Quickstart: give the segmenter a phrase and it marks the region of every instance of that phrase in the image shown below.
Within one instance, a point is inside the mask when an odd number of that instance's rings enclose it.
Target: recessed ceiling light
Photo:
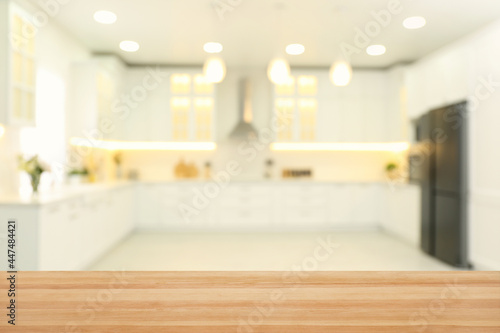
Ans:
[[[367,54],[371,55],[372,56],[377,56],[385,54],[386,50],[385,46],[381,45],[370,45],[372,46],[368,46],[366,50]]]
[[[418,16],[413,16],[415,17],[410,17],[406,18],[403,22],[403,26],[407,29],[418,29],[424,27],[426,24],[426,20],[424,17]]]
[[[304,53],[305,51],[305,47],[301,44],[291,44],[286,47],[286,53],[290,55],[300,55]]]
[[[204,51],[208,53],[218,53],[222,52],[223,48],[222,44],[221,44],[217,42],[208,42],[204,44]]]
[[[120,47],[123,51],[130,52],[136,52],[139,48],[140,47],[138,43],[134,41],[123,41],[120,43]]]
[[[94,13],[94,20],[102,24],[112,24],[116,22],[117,18],[116,14],[110,11],[102,10],[101,10]]]

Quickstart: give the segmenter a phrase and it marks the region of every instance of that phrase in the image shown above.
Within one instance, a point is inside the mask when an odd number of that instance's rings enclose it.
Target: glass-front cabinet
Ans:
[[[215,104],[214,97],[214,85],[206,80],[204,76],[200,73],[172,73],[170,77],[170,98],[171,134],[172,140],[185,142],[190,141],[195,141],[204,142],[213,141],[214,135],[214,108]]]
[[[3,105],[0,109],[0,122],[13,126],[34,126],[36,121],[35,110],[35,100],[36,70],[35,51],[37,28],[32,22],[31,16],[26,9],[11,1],[0,1],[0,66],[2,74],[0,85],[0,101]]]

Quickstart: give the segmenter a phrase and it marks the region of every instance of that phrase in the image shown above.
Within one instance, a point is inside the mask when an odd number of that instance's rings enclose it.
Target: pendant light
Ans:
[[[283,56],[278,56],[271,60],[268,65],[267,72],[268,77],[271,82],[278,85],[287,83],[290,79],[291,75],[290,66],[287,60]],[[275,37],[277,41],[275,44],[280,46],[283,35],[283,20],[282,15],[285,9],[285,4],[281,2],[275,4],[276,15],[275,19],[276,21],[276,27],[278,27],[278,35]],[[281,49],[279,54],[281,54]]]
[[[347,55],[342,53],[332,65],[330,69],[330,79],[335,86],[343,87],[349,85],[353,74],[351,65],[348,59]],[[338,24],[343,24],[347,23],[345,20],[346,16],[345,7],[339,6],[335,8],[335,14],[334,21],[338,22]]]
[[[219,83],[223,81],[225,77],[226,73],[226,67],[225,63],[221,58],[217,57],[212,57],[207,59],[204,65],[203,72],[206,79],[210,82],[215,83]]]
[[[333,63],[330,69],[330,78],[332,82],[335,86],[347,86],[350,82],[352,78],[352,68],[348,61],[340,60]]]
[[[275,84],[285,84],[289,80],[290,76],[290,68],[289,64],[286,59],[282,58],[275,58],[270,62],[268,66],[267,73],[269,80]]]

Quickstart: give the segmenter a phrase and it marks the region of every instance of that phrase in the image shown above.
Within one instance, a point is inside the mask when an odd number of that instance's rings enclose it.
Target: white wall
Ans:
[[[500,135],[499,127],[500,119],[500,20],[485,28],[437,51],[412,65],[407,74],[408,106],[411,117],[415,118],[430,109],[467,99],[471,103],[470,114],[470,213],[469,234],[470,244],[470,259],[478,269],[500,269]],[[490,80],[496,82],[490,86],[484,84]]]

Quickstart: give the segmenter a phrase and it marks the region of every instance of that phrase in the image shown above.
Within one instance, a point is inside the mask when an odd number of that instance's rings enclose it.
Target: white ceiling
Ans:
[[[287,56],[292,66],[329,66],[340,53],[339,44],[343,42],[354,45],[355,27],[363,28],[373,19],[371,12],[386,9],[390,0],[141,0],[72,0],[61,7],[61,11],[54,19],[72,35],[93,51],[101,53],[117,53],[126,61],[132,64],[201,64],[207,57],[203,50],[203,44],[208,41],[219,41],[225,46],[222,55],[229,66],[265,66],[273,56],[284,53],[285,46],[290,43],[303,43],[307,52],[298,56]],[[500,18],[500,0],[401,0],[402,14],[393,15],[390,25],[382,29],[381,33],[373,39],[371,43],[387,45],[387,54],[377,57],[368,56],[364,51],[351,58],[353,65],[360,67],[386,67],[395,63],[412,61],[495,20]],[[93,20],[93,13],[101,8],[117,13],[118,21],[112,25],[100,25]],[[427,25],[421,30],[407,30],[402,27],[402,22],[407,16],[423,15],[427,20]],[[142,46],[137,53],[127,53],[119,50],[118,43],[123,40],[135,40]],[[214,3],[236,4],[232,11],[225,11],[224,20],[220,19],[214,7]]]

